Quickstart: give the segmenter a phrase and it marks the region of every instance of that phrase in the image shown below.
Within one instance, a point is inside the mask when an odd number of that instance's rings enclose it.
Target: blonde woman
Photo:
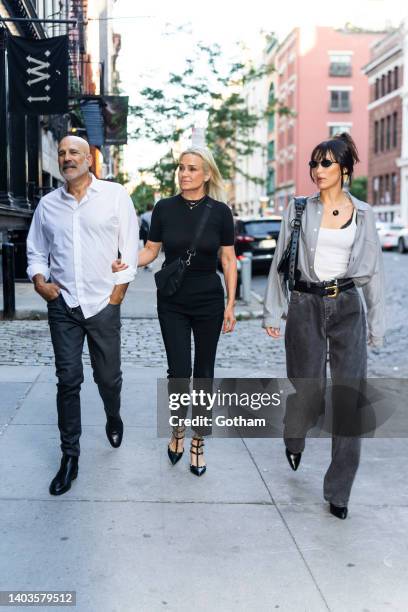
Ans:
[[[155,260],[163,245],[166,266],[179,257],[184,257],[196,232],[205,208],[210,203],[210,213],[180,288],[172,296],[164,296],[158,292],[157,301],[158,315],[168,362],[169,394],[187,392],[191,375],[195,380],[200,379],[200,386],[210,386],[214,375],[214,368],[217,346],[221,331],[228,333],[233,331],[235,325],[234,306],[237,277],[237,268],[234,247],[234,229],[232,212],[226,203],[223,181],[211,152],[204,148],[192,147],[182,153],[179,160],[178,172],[179,194],[159,201],[154,207],[148,239],[144,248],[139,254],[139,266],[146,266]],[[190,471],[200,477],[206,470],[203,454],[203,434],[209,432],[208,428],[195,427],[190,452]],[[184,451],[185,428],[183,421],[186,410],[178,412],[179,426],[174,429],[168,448],[168,456],[173,465],[179,461]],[[227,292],[226,304],[220,276],[216,273],[217,257],[221,249],[221,259]],[[191,342],[191,332],[194,339],[194,364],[192,373]],[[118,271],[126,267],[124,263],[114,262],[113,270]],[[201,406],[201,415],[206,413],[205,406]]]

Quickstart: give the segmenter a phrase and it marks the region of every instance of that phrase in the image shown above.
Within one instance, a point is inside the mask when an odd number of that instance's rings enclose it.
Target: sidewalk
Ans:
[[[153,263],[151,270],[139,269],[135,279],[129,286],[126,297],[121,308],[122,318],[130,318],[135,319],[156,318],[156,288],[154,280],[154,272],[161,268],[162,257]],[[47,307],[43,299],[35,292],[31,283],[16,283],[16,319],[47,319]],[[250,304],[246,304],[240,300],[237,301],[236,310],[236,317],[242,319],[257,318],[261,316],[262,310],[261,297],[254,294]],[[3,307],[3,287],[0,282],[0,320],[2,319]]]
[[[408,492],[405,471],[408,440],[364,439],[362,461],[353,491],[348,520],[340,521],[330,515],[322,498],[322,478],[329,461],[330,440],[309,440],[298,472],[290,472],[281,440],[239,439],[210,439],[206,442],[207,472],[200,480],[188,472],[188,452],[174,468],[167,459],[166,440],[155,437],[156,378],[164,375],[164,368],[124,367],[123,414],[126,429],[121,449],[112,449],[106,440],[102,405],[88,367],[82,393],[83,430],[79,476],[68,493],[55,499],[48,494],[48,485],[58,467],[60,456],[55,403],[55,379],[52,367],[1,366],[0,370],[0,529],[1,535],[0,590],[76,590],[78,612],[153,612],[165,610],[177,612],[271,612],[315,612],[406,611],[408,598],[407,571]],[[218,369],[216,376],[246,376],[248,371]],[[268,376],[267,372],[255,371],[252,376]]]

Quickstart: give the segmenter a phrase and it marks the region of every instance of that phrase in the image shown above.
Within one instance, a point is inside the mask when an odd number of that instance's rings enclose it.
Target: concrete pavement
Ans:
[[[309,440],[298,473],[289,471],[281,440],[239,439],[209,439],[206,443],[207,473],[199,479],[188,472],[188,452],[174,468],[167,459],[166,440],[156,438],[156,378],[164,376],[164,368],[124,366],[123,414],[126,432],[121,449],[112,449],[105,438],[103,409],[88,366],[82,393],[83,430],[79,476],[68,493],[56,499],[48,495],[48,485],[57,468],[60,456],[55,404],[55,380],[53,367],[4,366],[0,367],[0,544],[0,590],[76,590],[79,612],[233,611],[300,611],[315,612],[406,611],[408,599],[407,573],[408,567],[408,491],[404,466],[408,449],[407,439],[364,439],[362,461],[353,491],[348,520],[340,521],[330,515],[322,498],[322,479],[329,460],[330,441],[326,439]],[[248,370],[217,369],[216,376],[246,376]],[[250,375],[267,377],[270,373],[256,370]]]

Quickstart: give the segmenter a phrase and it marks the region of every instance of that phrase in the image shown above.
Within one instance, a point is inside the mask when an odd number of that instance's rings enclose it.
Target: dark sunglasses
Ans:
[[[330,160],[331,159],[324,159],[319,162],[315,160],[310,160],[309,163],[310,168],[314,169],[318,167],[320,163],[320,165],[325,168],[329,168],[332,164],[338,163],[338,162]]]

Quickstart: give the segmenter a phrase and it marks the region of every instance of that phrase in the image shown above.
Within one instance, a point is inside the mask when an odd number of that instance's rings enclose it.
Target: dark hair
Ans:
[[[344,180],[344,174],[346,174],[349,182],[351,185],[354,167],[354,164],[359,162],[358,152],[354,141],[347,132],[343,132],[327,140],[323,141],[314,148],[311,155],[311,160],[320,161],[326,158],[327,153],[331,153],[331,154],[335,161],[339,163],[341,174],[341,185],[343,188]],[[310,169],[310,175],[312,182],[313,180],[312,169]]]

